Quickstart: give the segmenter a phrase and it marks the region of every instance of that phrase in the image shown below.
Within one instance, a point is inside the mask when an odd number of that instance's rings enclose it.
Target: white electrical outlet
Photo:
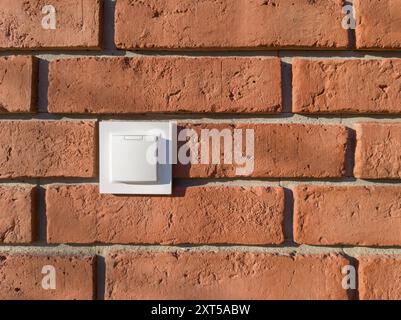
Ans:
[[[175,146],[176,126],[174,122],[108,121],[102,121],[99,128],[100,134],[100,193],[123,194],[147,194],[151,195],[162,194],[171,194],[172,190],[172,180],[173,146]]]

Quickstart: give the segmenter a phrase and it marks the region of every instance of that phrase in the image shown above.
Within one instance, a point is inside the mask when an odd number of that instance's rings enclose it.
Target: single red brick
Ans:
[[[95,257],[73,256],[50,256],[30,254],[16,254],[0,253],[0,277],[2,280],[0,288],[0,300],[7,300],[86,300],[93,299],[95,295],[95,285],[94,281]],[[48,277],[51,276],[55,271],[55,289],[49,289],[48,284]],[[46,284],[45,289],[42,284]]]
[[[345,173],[345,158],[348,135],[347,129],[342,126],[326,125],[290,124],[180,124],[179,131],[190,129],[192,133],[197,133],[192,138],[200,143],[203,130],[218,130],[220,134],[226,129],[234,137],[234,130],[242,130],[243,144],[243,155],[245,155],[246,135],[246,130],[254,130],[254,144],[254,168],[251,172],[251,157],[248,162],[250,170],[241,172],[237,171],[245,166],[236,163],[233,156],[233,164],[224,164],[223,153],[224,147],[221,138],[221,159],[220,164],[202,164],[201,157],[201,151],[207,143],[199,144],[198,164],[179,164],[174,167],[174,176],[178,178],[204,178],[208,177],[218,178],[244,176],[251,177],[284,177],[293,178],[300,177],[329,178],[342,177]],[[193,142],[178,142],[179,151],[184,144],[193,145]],[[234,154],[236,150],[234,140],[233,144]]]
[[[357,138],[357,142],[355,158],[355,166],[354,173],[355,177],[363,179],[401,179],[401,123],[360,123],[356,125]]]
[[[190,0],[150,0],[146,1],[136,0],[117,0],[115,18],[116,32],[115,39],[117,47],[121,49],[255,49],[278,48],[312,48],[339,49],[348,47],[348,39],[347,30],[342,28],[343,15],[342,10],[343,0],[300,0],[296,1],[288,0],[271,1],[249,0],[194,1]]]
[[[369,257],[364,257],[358,258],[359,262],[359,298],[362,300],[401,300],[401,258],[396,256],[371,256]]]
[[[218,300],[245,299],[347,299],[347,291],[342,288],[342,267],[349,264],[348,260],[341,256],[335,255],[284,256],[261,253],[237,252],[181,251],[177,252],[119,252],[110,254],[106,259],[106,299],[174,299],[178,300],[185,299]]]
[[[226,244],[281,244],[284,240],[283,222],[284,218],[284,193],[282,188],[248,187],[203,187],[175,188],[171,197],[157,196],[129,196],[100,195],[96,185],[60,186],[47,187],[46,197],[48,238],[49,243],[104,243],[177,244]]]
[[[392,0],[388,1],[374,0],[354,0],[354,5],[356,13],[357,24],[356,31],[356,44],[358,49],[378,49],[382,50],[391,49],[401,49],[401,0]]]
[[[236,58],[171,58],[157,57],[135,58],[82,58],[55,60],[50,63],[49,80],[49,112],[58,113],[142,113],[167,112],[171,113],[186,112],[266,113],[280,112],[282,103],[281,84],[281,64],[279,58],[256,58],[252,57]]]
[[[95,122],[89,121],[34,121],[0,121],[0,178],[43,177],[94,177],[96,174],[96,131]]]
[[[363,113],[401,113],[401,94],[400,90],[401,82],[401,59],[387,59],[365,60],[356,59],[348,60],[317,60],[295,59],[293,63],[293,87],[294,113],[348,113],[352,114]]]
[[[23,1],[7,0],[1,0],[0,25],[0,49],[78,49],[99,49],[101,46],[101,38],[102,29],[101,25],[102,15],[102,0],[54,0],[50,1],[38,0],[27,0]],[[46,6],[52,5],[55,10],[56,25],[54,29],[44,29],[42,21],[48,17],[51,11]]]
[[[38,68],[37,58],[30,56],[12,56],[0,58],[0,113],[5,113],[12,112],[16,113],[31,112],[35,111],[37,99],[37,88]]]
[[[294,241],[300,244],[317,245],[321,246],[332,245],[392,246],[401,246],[401,208],[400,204],[401,194],[401,188],[389,186],[341,186],[305,185],[296,187],[294,191]]]
[[[15,244],[25,244],[32,243],[35,237],[35,223],[34,225],[36,210],[36,187],[20,185],[16,186],[0,186],[0,243]]]

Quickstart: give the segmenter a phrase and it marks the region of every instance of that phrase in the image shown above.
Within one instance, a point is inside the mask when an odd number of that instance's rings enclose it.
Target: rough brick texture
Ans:
[[[134,0],[118,0],[116,8],[115,22],[116,30],[116,46],[121,49],[247,49],[284,48],[318,48],[331,49],[346,48],[348,44],[347,31],[341,27],[343,0],[300,0],[296,1],[288,0],[271,1],[249,0],[198,1],[186,0],[150,0],[146,1]]]
[[[76,121],[0,121],[0,178],[43,177],[94,177],[96,173],[96,132],[95,123],[90,121],[86,122]]]
[[[12,186],[2,185],[0,188],[0,243],[11,244],[27,244],[32,242],[35,237],[36,193],[37,191],[35,187],[22,185],[18,186]]]
[[[137,113],[166,112],[170,113],[183,112],[215,112],[272,113],[281,111],[281,72],[280,60],[276,58],[168,58],[161,57],[132,58],[82,58],[57,60],[50,63],[49,88],[49,111],[56,113]]]
[[[318,186],[305,185],[296,187],[294,193],[295,202],[294,209],[294,238],[297,243],[322,246],[335,245],[387,246],[401,246],[401,208],[400,204],[401,194],[401,187],[397,186]]]
[[[0,58],[0,113],[16,113],[31,112],[35,111],[37,98],[37,80],[38,64],[36,58],[29,56],[12,56]]]
[[[401,122],[399,123],[361,123],[356,126],[357,140],[354,175],[359,178],[366,179],[401,179]]]
[[[283,228],[284,212],[284,193],[282,188],[205,187],[175,188],[172,197],[143,196],[129,197],[121,197],[110,195],[100,195],[97,186],[85,185],[81,186],[49,186],[46,193],[48,239],[49,243],[90,243],[99,242],[104,243],[177,244],[226,244],[281,244],[284,240]]]
[[[110,254],[106,260],[106,299],[199,299],[203,300],[218,299],[347,299],[347,291],[343,289],[341,283],[342,279],[341,268],[350,263],[344,258],[336,255],[318,256],[281,256],[259,253],[224,252],[198,252],[148,252],[118,253]]]
[[[2,279],[0,289],[0,300],[7,300],[86,300],[93,299],[95,295],[94,275],[95,263],[94,257],[74,256],[53,256],[16,254],[0,253],[0,279]],[[46,279],[44,283],[42,282],[45,276],[50,274],[48,269],[42,269],[46,266],[50,266],[54,267],[55,275],[55,289],[51,289],[45,290],[41,284],[45,284],[44,288],[49,288]]]
[[[401,300],[401,258],[398,256],[373,256],[369,257],[363,257],[359,258],[359,297],[363,300]]]
[[[201,130],[207,129],[230,130],[233,137],[235,129],[241,130],[245,141],[246,129],[254,129],[254,170],[248,174],[239,172],[238,168],[245,168],[242,164],[236,165],[234,157],[233,164],[224,164],[223,153],[224,147],[221,138],[221,150],[222,158],[219,164],[201,164],[201,146],[198,155],[198,164],[178,164],[174,169],[174,176],[182,178],[206,178],[204,177],[215,178],[243,176],[258,177],[313,177],[318,178],[341,177],[345,174],[345,158],[348,135],[346,128],[341,126],[293,124],[240,124],[236,125],[224,124],[179,125],[179,130],[190,129],[197,134],[198,141],[202,139]],[[194,143],[178,142],[179,149],[184,144],[190,145]],[[244,140],[243,145],[243,155],[246,155]],[[212,158],[210,157],[210,163],[212,163]],[[235,142],[233,149],[235,150]]]
[[[2,9],[0,13],[0,50],[21,49],[60,49],[64,48],[73,49],[98,49],[101,45],[101,22],[102,12],[101,8],[102,4],[102,0],[50,0],[52,1],[38,0],[16,1],[14,0],[0,0],[0,6]],[[56,22],[55,29],[44,28],[42,22],[47,17],[50,11],[46,11],[46,5],[51,5],[55,8]],[[41,13],[44,6],[46,14]]]
[[[401,299],[401,0],[14,0],[0,0],[0,299],[352,299]],[[172,195],[133,195],[101,194],[99,163],[99,121],[134,121],[170,121],[177,121],[177,147],[173,138]],[[56,290],[42,289],[42,267],[56,266]],[[359,281],[356,289],[343,290],[347,279],[350,286]],[[356,13],[356,30],[352,30],[352,10]],[[356,276],[351,270],[342,267],[355,265]],[[96,255],[101,263],[96,269]]]
[[[401,49],[401,0],[354,0],[357,23],[356,34],[356,44],[358,49],[377,49],[381,50],[390,49]]]
[[[401,59],[381,59],[371,60],[353,59],[331,60],[333,59],[322,60],[294,59],[293,64],[293,111],[297,113],[391,113],[401,114]]]

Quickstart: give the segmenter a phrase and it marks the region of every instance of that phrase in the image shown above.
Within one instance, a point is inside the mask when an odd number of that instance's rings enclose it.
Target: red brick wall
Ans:
[[[343,0],[224,0],[216,1],[168,0],[73,0],[68,3],[62,0],[0,0],[0,267],[0,299],[401,299],[401,50],[401,1],[353,0],[357,28],[343,29]],[[107,119],[140,120],[178,120],[180,129],[255,129],[254,172],[245,176],[238,176],[232,165],[175,165],[173,196],[130,196],[100,195],[98,189],[98,121]],[[43,29],[44,5],[52,5],[56,10],[56,29]],[[344,288],[345,269],[355,271],[355,288]],[[56,274],[55,289],[47,276]]]

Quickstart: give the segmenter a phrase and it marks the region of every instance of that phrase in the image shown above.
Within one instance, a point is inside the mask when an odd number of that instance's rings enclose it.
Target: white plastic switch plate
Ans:
[[[176,124],[173,122],[149,122],[127,121],[122,122],[114,121],[104,121],[100,123],[100,193],[119,194],[146,194],[150,195],[163,194],[171,194],[172,190],[172,153],[174,141],[173,137],[176,137]]]
[[[111,134],[111,181],[114,182],[127,183],[150,182],[157,182],[157,148],[158,136],[152,136],[117,134]]]

